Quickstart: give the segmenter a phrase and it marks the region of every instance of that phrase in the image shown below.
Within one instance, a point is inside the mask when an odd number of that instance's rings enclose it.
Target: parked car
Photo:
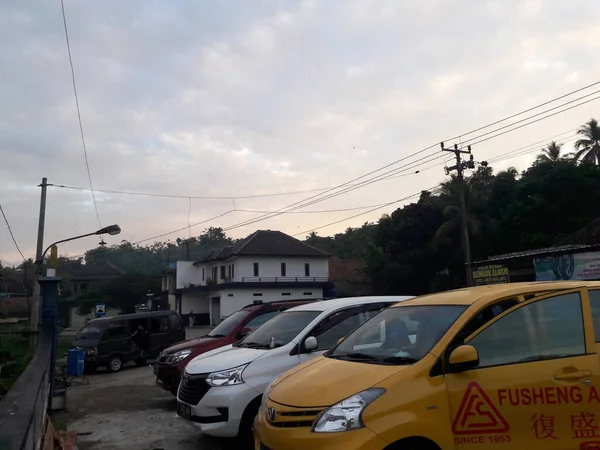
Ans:
[[[292,308],[273,318],[238,343],[208,352],[195,358],[186,366],[177,395],[177,413],[205,433],[213,436],[232,437],[239,436],[244,440],[250,437],[252,423],[260,405],[263,391],[278,375],[321,354],[362,323],[375,315],[388,306],[410,298],[399,297],[364,297],[344,298],[312,303]]]
[[[384,450],[395,449],[415,450],[489,448],[558,450],[563,449],[598,449],[600,443],[597,422],[584,422],[600,410],[600,283],[590,281],[562,282],[514,283],[474,287],[419,297],[390,308],[357,329],[324,355],[284,374],[267,388],[255,425],[255,449],[289,450],[310,449]]]
[[[235,312],[226,318],[206,335],[198,338],[190,339],[165,349],[159,356],[154,368],[156,379],[156,384],[175,395],[181,379],[181,375],[186,365],[195,357],[206,352],[238,341],[243,338],[258,327],[283,311],[293,307],[316,301],[317,300],[296,300],[269,302],[256,301]]]
[[[139,365],[144,364],[146,360],[156,358],[164,348],[167,348],[178,342],[185,340],[185,329],[182,319],[176,311],[170,310],[147,312],[121,315],[91,320],[76,336],[71,347],[81,347],[85,349],[85,367],[87,371],[92,371],[101,366],[106,366],[109,372],[118,372],[126,362],[133,361]],[[149,334],[149,346],[146,357],[140,357],[140,352],[133,343],[132,336],[140,324]]]

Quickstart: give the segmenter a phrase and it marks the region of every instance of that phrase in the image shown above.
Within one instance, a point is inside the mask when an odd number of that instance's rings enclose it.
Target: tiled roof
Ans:
[[[232,246],[223,247],[219,252],[211,252],[205,257],[197,262],[206,262],[216,260],[223,260],[235,256],[253,256],[308,257],[327,257],[328,255],[323,252],[280,231],[264,230],[259,230]]]
[[[115,277],[125,274],[125,271],[120,268],[114,264],[108,261],[100,261],[85,267],[85,268],[80,271],[74,274],[72,278],[74,280],[80,279],[80,280]]]

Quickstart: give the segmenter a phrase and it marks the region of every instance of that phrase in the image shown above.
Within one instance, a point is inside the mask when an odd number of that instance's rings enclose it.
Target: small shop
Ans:
[[[566,245],[494,256],[484,260],[470,263],[474,285],[480,285],[516,282],[572,280],[600,280],[600,245]]]

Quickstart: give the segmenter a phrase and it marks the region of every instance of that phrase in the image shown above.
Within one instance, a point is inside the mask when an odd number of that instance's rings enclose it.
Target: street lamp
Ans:
[[[90,236],[107,234],[110,235],[117,235],[122,231],[119,225],[114,224],[103,228],[92,233],[89,233],[69,238],[57,241],[47,247],[41,256],[40,260],[36,261],[36,265],[39,267],[43,264],[44,258],[49,249],[58,244],[79,239]]]

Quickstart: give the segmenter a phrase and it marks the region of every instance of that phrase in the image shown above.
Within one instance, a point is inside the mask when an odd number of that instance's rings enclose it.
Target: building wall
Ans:
[[[279,301],[289,299],[305,299],[322,298],[323,294],[323,289],[319,287],[287,288],[283,286],[279,288],[233,289],[216,291],[211,294],[220,297],[220,312],[221,318],[225,318],[234,312],[251,303],[256,300],[260,300],[266,303],[267,302]],[[306,293],[311,295],[303,295]]]
[[[86,319],[88,318],[92,320],[96,318],[94,312],[86,315],[80,315],[77,313],[78,307],[70,307],[70,315],[69,328],[80,329],[84,327]],[[110,317],[118,315],[120,312],[120,308],[114,308],[108,307],[106,313],[106,317]]]
[[[300,288],[286,287],[285,285],[277,288],[255,288],[225,289],[219,290],[189,293],[182,293],[182,315],[187,323],[190,310],[193,310],[195,315],[204,314],[209,314],[211,310],[210,306],[211,298],[219,298],[219,318],[213,318],[213,323],[217,323],[224,318],[256,300],[267,302],[296,299],[314,299],[323,297],[323,289],[320,287],[304,287]],[[197,322],[202,319],[198,318]]]
[[[176,278],[176,288],[181,289],[189,286],[190,283],[198,285],[200,281],[197,268],[193,265],[193,261],[177,261]]]

